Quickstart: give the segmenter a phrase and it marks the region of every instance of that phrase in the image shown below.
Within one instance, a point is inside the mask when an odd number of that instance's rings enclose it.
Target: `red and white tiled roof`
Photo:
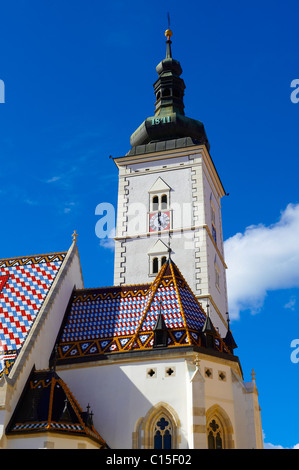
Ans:
[[[145,350],[153,348],[154,340],[154,329],[160,312],[162,314],[168,333],[168,347],[193,345],[202,346],[202,331],[206,318],[205,313],[183,277],[174,263],[170,260],[162,266],[161,270],[152,284],[125,286],[116,286],[107,288],[83,289],[74,291],[64,322],[61,334],[58,340],[58,353],[56,358],[58,362],[80,361],[91,360],[98,355],[109,353],[124,352],[141,349]],[[230,353],[220,336],[216,333],[215,346],[218,351]]]
[[[7,374],[21,349],[59,271],[67,252],[53,254],[41,255],[0,260],[0,378],[5,370]]]

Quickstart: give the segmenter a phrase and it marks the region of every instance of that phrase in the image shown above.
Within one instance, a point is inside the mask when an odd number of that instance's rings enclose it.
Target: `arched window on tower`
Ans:
[[[159,270],[159,261],[158,257],[154,257],[152,261],[152,270],[153,274],[157,274]]]
[[[164,193],[161,197],[161,209],[164,210],[168,208],[168,206],[167,195],[165,194]]]
[[[161,265],[162,267],[165,262],[166,264],[167,258],[166,256],[162,256],[161,261]]]
[[[158,211],[159,209],[159,198],[158,196],[154,196],[152,199],[152,210],[154,211]]]

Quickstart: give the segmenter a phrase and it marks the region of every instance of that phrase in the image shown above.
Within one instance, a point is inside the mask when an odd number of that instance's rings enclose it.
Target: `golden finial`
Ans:
[[[72,235],[72,239],[74,243],[75,241],[76,243],[78,235],[76,231],[77,230],[75,230]]]
[[[251,375],[253,383],[254,381],[255,383],[255,378],[256,372],[255,374],[254,369],[252,369]]]
[[[166,36],[169,41],[170,39],[170,38],[173,34],[171,30],[169,29],[168,28],[165,32],[165,36]]]

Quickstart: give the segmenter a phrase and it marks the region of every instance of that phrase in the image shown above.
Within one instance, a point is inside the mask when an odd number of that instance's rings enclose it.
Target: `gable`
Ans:
[[[148,255],[159,254],[164,254],[169,252],[169,248],[163,241],[159,239],[147,252]]]
[[[149,191],[150,192],[160,192],[165,191],[169,192],[171,188],[170,187],[161,177],[159,177],[152,186]]]
[[[40,310],[61,267],[67,253],[62,251],[61,253],[0,260],[0,378],[3,374],[3,372],[8,373],[21,349]]]

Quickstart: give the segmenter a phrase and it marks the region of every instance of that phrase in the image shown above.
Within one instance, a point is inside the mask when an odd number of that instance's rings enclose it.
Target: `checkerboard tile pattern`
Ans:
[[[169,284],[171,285],[165,286],[162,284],[159,286],[155,296],[152,302],[147,315],[141,327],[140,331],[150,331],[154,329],[160,310],[163,315],[166,327],[169,329],[184,328],[184,323],[183,319],[180,305],[177,293],[175,287],[173,283]]]
[[[138,348],[151,348],[153,344],[153,334],[159,313],[163,314],[166,327],[173,335],[169,345],[199,344],[201,331],[206,318],[204,313],[178,269],[173,264],[172,271],[169,266],[148,286],[120,286],[112,288],[87,289],[79,290],[74,293],[62,334],[59,340],[60,350],[58,360],[78,360],[82,357],[86,357],[105,352],[112,352],[125,351]],[[186,330],[190,331],[190,336],[186,335]]]
[[[179,287],[179,292],[181,303],[185,316],[188,327],[193,330],[200,331],[204,325],[206,317],[203,311],[199,307],[198,303],[195,299],[194,296],[188,287],[186,285]]]
[[[133,335],[138,326],[143,312],[149,301],[149,294],[142,296],[131,296],[121,297],[121,291],[116,298],[106,297],[103,291],[103,296],[99,296],[94,300],[77,300],[75,295],[68,318],[61,340],[63,342],[80,341],[98,338],[107,338],[117,336]]]
[[[57,274],[62,264],[65,253],[57,255],[47,255],[39,257],[31,257],[14,260],[0,260],[0,289],[2,285],[0,292],[0,361],[1,365],[0,374],[2,373],[6,362],[16,357],[29,332]]]

